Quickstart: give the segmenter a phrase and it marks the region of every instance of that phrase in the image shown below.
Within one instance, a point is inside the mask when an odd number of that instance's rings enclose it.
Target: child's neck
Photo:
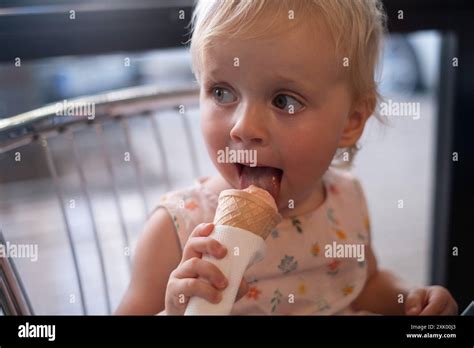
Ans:
[[[295,201],[291,208],[287,205],[279,207],[279,211],[283,218],[285,219],[306,214],[312,211],[319,209],[323,204],[327,198],[327,195],[323,181],[320,179],[316,186],[316,188],[312,190],[310,194],[302,200],[297,202]]]

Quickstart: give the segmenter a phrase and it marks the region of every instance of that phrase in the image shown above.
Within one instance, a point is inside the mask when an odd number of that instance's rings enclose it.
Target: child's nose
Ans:
[[[263,146],[268,142],[268,131],[265,122],[264,118],[265,116],[262,111],[256,108],[247,108],[239,117],[237,121],[234,125],[230,132],[230,138],[236,142],[241,142],[247,145],[253,145],[257,144]]]

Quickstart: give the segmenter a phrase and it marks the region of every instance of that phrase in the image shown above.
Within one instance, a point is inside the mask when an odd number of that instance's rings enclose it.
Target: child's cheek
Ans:
[[[314,178],[325,172],[332,159],[331,151],[327,148],[330,147],[323,137],[315,137],[314,135],[310,137],[302,137],[297,141],[289,142],[285,149],[285,159],[288,164],[289,170],[303,180],[306,178]]]
[[[221,122],[212,115],[207,113],[206,114],[204,109],[201,115],[201,128],[204,139],[210,155],[214,162],[216,157],[218,149],[224,149],[227,143],[227,137],[225,125],[221,124]]]

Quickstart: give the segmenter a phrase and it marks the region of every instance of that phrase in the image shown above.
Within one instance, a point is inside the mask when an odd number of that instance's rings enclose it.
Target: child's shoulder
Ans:
[[[218,195],[209,187],[208,182],[213,179],[205,177],[196,180],[193,185],[189,185],[185,187],[168,192],[160,196],[157,206],[154,210],[153,214],[162,208],[166,211],[172,220],[176,231],[177,232],[182,246],[184,245],[189,235],[198,224],[205,222],[212,222],[217,203]]]
[[[325,178],[328,185],[331,189],[331,187],[343,189],[346,193],[353,192],[362,192],[362,187],[360,182],[358,178],[352,173],[348,171],[341,169],[330,167],[325,175]]]
[[[325,177],[326,181],[326,186],[331,196],[332,202],[337,205],[346,210],[355,210],[364,219],[364,223],[367,229],[370,230],[369,221],[369,213],[368,206],[365,194],[360,181],[358,177],[349,171],[331,167],[327,172]]]
[[[172,210],[183,210],[191,212],[201,210],[207,208],[208,206],[215,207],[217,203],[217,194],[208,189],[207,182],[211,179],[207,177],[203,177],[196,180],[193,185],[191,185],[168,192],[159,197],[158,206],[163,206]]]

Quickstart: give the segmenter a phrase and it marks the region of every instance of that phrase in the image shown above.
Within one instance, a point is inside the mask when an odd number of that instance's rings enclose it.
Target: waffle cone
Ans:
[[[226,190],[220,194],[217,208],[214,220],[214,225],[225,225],[237,227],[247,230],[265,239],[281,220],[280,214],[266,202],[256,195],[240,190]]]

